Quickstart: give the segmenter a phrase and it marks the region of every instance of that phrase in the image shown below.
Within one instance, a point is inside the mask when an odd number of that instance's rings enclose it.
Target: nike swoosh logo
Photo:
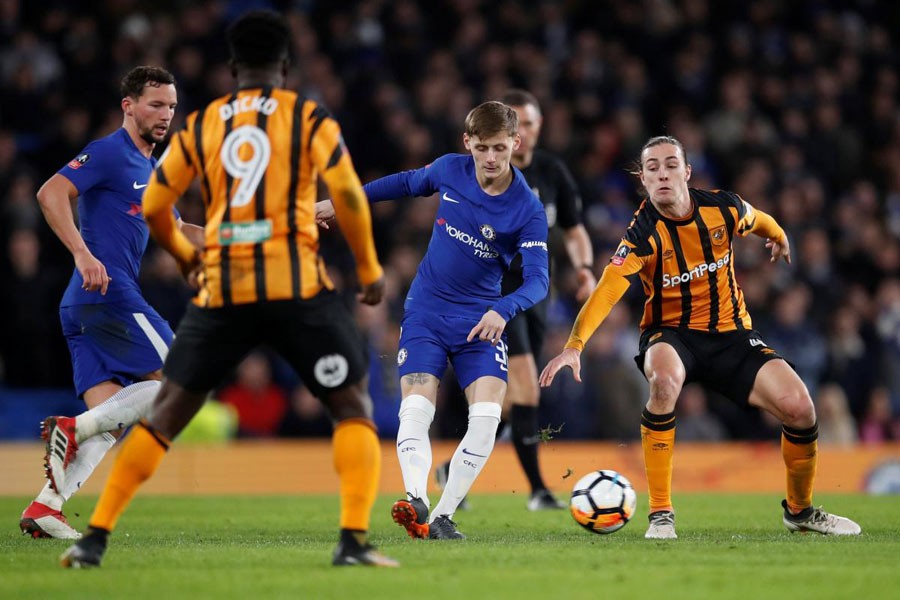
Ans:
[[[442,199],[449,202],[454,203],[460,203],[459,201],[452,198],[448,196],[446,192],[442,195]]]
[[[463,448],[461,453],[473,456],[482,458],[486,458],[488,456],[486,455],[482,455],[474,453],[469,451],[465,448]]]
[[[133,188],[136,190],[141,189],[147,186],[149,184],[145,184],[139,185],[135,180],[133,183]]]
[[[399,442],[398,442],[397,446],[399,447],[403,444],[408,441],[419,441],[419,439],[417,438],[407,438],[403,440]]]

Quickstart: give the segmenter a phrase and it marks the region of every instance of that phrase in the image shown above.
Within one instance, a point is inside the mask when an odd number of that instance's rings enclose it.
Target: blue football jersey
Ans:
[[[147,158],[137,148],[123,127],[115,132],[90,143],[79,155],[57,172],[73,183],[79,194],[78,205],[80,233],[91,253],[103,263],[111,279],[105,297],[97,291],[89,292],[82,289],[82,277],[76,268],[61,302],[60,307],[111,302],[141,297],[138,279],[141,260],[149,238],[149,231],[142,215],[142,195],[157,161],[154,157]]]
[[[473,157],[467,154],[447,154],[423,168],[399,173],[376,180],[363,186],[371,201],[440,194],[440,201],[427,251],[420,265],[405,302],[405,309],[450,316],[470,316],[478,320],[488,309],[493,309],[508,321],[517,313],[528,308],[546,296],[548,288],[547,220],[541,203],[528,186],[521,172],[513,168],[514,178],[508,189],[497,196],[488,195],[477,182]],[[520,288],[501,298],[500,284],[502,276],[517,253],[522,255],[524,282]]]

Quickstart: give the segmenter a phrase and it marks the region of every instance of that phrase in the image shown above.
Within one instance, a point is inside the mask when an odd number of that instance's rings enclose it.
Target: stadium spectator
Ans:
[[[525,2],[515,11],[525,18],[513,22],[475,2],[407,0],[360,10],[348,2],[277,2],[294,29],[297,66],[287,85],[315,99],[345,97],[340,116],[346,141],[363,181],[422,164],[420,159],[456,149],[456,128],[468,108],[500,91],[498,81],[529,89],[539,98],[545,117],[541,145],[564,159],[584,193],[585,223],[598,255],[612,253],[638,202],[625,171],[648,131],[669,131],[684,142],[694,168],[695,187],[742,190],[754,172],[767,174],[767,198],[746,197],[777,217],[796,248],[800,270],[771,273],[748,259],[759,254],[756,244],[741,248],[739,269],[751,314],[763,324],[770,290],[782,290],[798,279],[814,287],[813,320],[822,336],[833,312],[852,294],[852,283],[862,281],[870,301],[881,283],[898,282],[897,272],[885,271],[880,249],[900,234],[900,86],[895,3],[885,0],[851,3],[841,0],[773,3],[769,0],[664,2],[645,15],[637,3]],[[18,53],[30,33],[43,53],[57,58],[32,66],[32,71],[57,62],[63,66],[36,95],[34,81],[1,81],[0,144],[0,213],[6,214],[11,176],[28,169],[34,181],[43,181],[57,169],[61,142],[80,147],[120,126],[122,117],[105,104],[130,65],[171,59],[179,77],[179,108],[172,127],[207,100],[230,92],[232,79],[220,35],[241,3],[216,0],[159,5],[131,2],[104,3],[16,2],[4,3],[3,52]],[[722,81],[743,77],[749,90],[747,111],[773,127],[744,127],[725,145],[767,148],[768,171],[755,166],[737,181],[732,154],[722,151],[704,135],[709,118],[726,110]],[[386,261],[396,250],[418,252],[416,239],[427,238],[431,226],[401,204],[385,203],[372,211],[378,252]],[[845,149],[820,145],[817,129],[820,105],[838,106],[838,131],[850,130],[861,144],[854,174],[841,164],[835,173],[825,171]],[[561,328],[564,336],[574,315],[574,289],[560,284],[551,305],[548,335]],[[69,270],[70,255],[44,224],[40,224],[41,268]],[[805,231],[819,227],[829,243],[817,243],[816,273],[831,272],[826,294],[806,273]],[[446,74],[455,78],[447,112],[439,114],[422,104],[433,97],[418,88]],[[337,236],[323,236],[322,254],[335,269],[352,276],[352,258]],[[540,419],[558,421],[567,399],[554,387],[543,391]],[[198,185],[180,200],[178,208],[186,222],[200,222],[204,209]],[[890,233],[879,246],[859,234],[860,223],[874,219]],[[636,288],[623,299],[637,316],[645,298]],[[603,387],[587,385],[584,397],[603,403]],[[0,247],[6,247],[11,221],[0,221]],[[449,133],[450,140],[420,134],[426,128]],[[862,313],[859,327],[873,327],[874,313]],[[400,311],[392,308],[390,328],[397,330]],[[61,333],[55,330],[47,343],[64,344]],[[63,127],[81,139],[62,142]],[[385,357],[377,368],[389,370],[394,359]],[[867,198],[858,202],[857,181]],[[766,435],[761,428],[739,434]],[[14,100],[30,93],[28,105]]]
[[[857,423],[850,413],[846,395],[841,387],[834,383],[827,383],[819,387],[815,400],[819,429],[819,442],[824,445],[849,447],[857,443],[858,439]]]
[[[676,415],[679,441],[692,442],[718,442],[727,439],[727,431],[719,419],[709,411],[706,392],[702,386],[695,384],[687,384],[682,390],[677,404]]]
[[[53,385],[65,386],[71,379],[71,373],[60,367],[60,359],[65,362],[64,347],[60,353],[56,345],[47,343],[57,326],[57,299],[63,290],[59,283],[60,277],[51,269],[40,267],[41,243],[35,231],[28,228],[14,230],[8,241],[6,255],[9,264],[2,267],[4,292],[0,297],[0,313],[5,314],[14,314],[18,317],[6,325],[0,338],[0,351],[5,379],[8,385],[16,387],[30,387]]]
[[[754,331],[740,288],[735,279],[733,239],[753,233],[766,239],[773,263],[782,258],[790,264],[790,246],[786,234],[773,218],[732,192],[688,188],[692,170],[679,140],[666,135],[646,141],[635,171],[647,195],[603,273],[595,291],[579,313],[565,347],[541,372],[541,385],[548,386],[562,367],[569,367],[580,382],[580,357],[586,342],[631,285],[630,277],[637,274],[648,294],[641,327],[641,346],[635,361],[650,383],[650,396],[641,418],[641,433],[650,499],[648,539],[673,539],[677,537],[671,491],[672,463],[676,424],[675,405],[685,383],[700,382],[736,402],[761,408],[782,421],[782,452],[788,476],[787,498],[782,501],[784,525],[791,531],[815,531],[823,534],[858,535],[861,527],[849,519],[829,514],[811,504],[817,453],[817,426],[814,406],[805,385],[788,363]]]
[[[266,356],[257,351],[251,353],[241,361],[237,368],[236,381],[224,387],[218,394],[218,398],[221,402],[233,406],[238,415],[238,435],[246,437],[269,437],[277,435],[288,408],[288,398],[283,389],[275,384],[272,378],[272,371]]]
[[[288,361],[328,409],[336,423],[333,436],[335,465],[340,481],[340,534],[332,565],[398,566],[397,562],[379,553],[368,541],[370,514],[376,497],[380,472],[380,454],[366,382],[362,342],[351,316],[334,292],[317,251],[318,231],[311,217],[320,177],[335,199],[335,208],[356,257],[362,303],[379,303],[385,280],[376,256],[366,198],[342,139],[339,125],[321,105],[284,88],[289,65],[291,31],[282,16],[269,11],[251,11],[237,20],[226,32],[236,89],[188,116],[185,127],[172,138],[167,155],[152,175],[142,204],[153,239],[176,258],[182,271],[200,290],[179,326],[151,417],[134,427],[123,444],[83,538],[61,556],[63,567],[100,567],[109,536],[139,486],[156,471],[171,442],[204,404],[205,397],[248,352],[261,343],[269,344]],[[171,208],[196,177],[201,179],[208,212],[205,247],[199,251],[175,226]]]
[[[886,389],[881,386],[872,390],[863,415],[859,423],[859,437],[861,442],[865,444],[876,444],[889,441],[900,440],[900,419],[893,413],[889,396]]]

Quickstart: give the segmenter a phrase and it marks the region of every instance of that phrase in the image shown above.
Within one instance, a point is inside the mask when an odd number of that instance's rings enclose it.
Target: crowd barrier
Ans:
[[[174,443],[156,475],[144,487],[142,494],[281,494],[334,493],[338,486],[329,439],[302,441],[238,441],[221,444]],[[679,492],[784,492],[785,476],[780,447],[774,443],[754,443],[676,444],[673,488]],[[542,470],[548,485],[555,491],[566,492],[583,473],[600,468],[615,469],[630,478],[639,492],[647,491],[640,443],[629,444],[551,441],[541,449]],[[816,490],[820,492],[862,492],[875,474],[884,490],[900,494],[900,444],[840,448],[820,447]],[[43,483],[43,445],[35,443],[0,443],[0,495],[34,495]],[[528,487],[510,443],[498,443],[487,466],[472,489],[473,493],[528,494]],[[399,494],[403,487],[393,442],[382,442],[381,493]],[[83,488],[83,493],[98,494],[113,462],[108,456]],[[451,456],[457,442],[434,442],[435,465]]]

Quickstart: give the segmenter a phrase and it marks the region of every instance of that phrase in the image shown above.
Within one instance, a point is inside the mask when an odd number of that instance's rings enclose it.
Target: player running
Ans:
[[[33,537],[80,538],[62,513],[63,504],[81,487],[123,430],[147,415],[159,386],[162,365],[174,336],[168,323],[143,299],[138,282],[138,273],[149,235],[141,210],[141,197],[157,162],[152,153],[156,144],[165,140],[177,103],[174,76],[160,68],[143,66],[132,69],[121,81],[123,127],[89,145],[43,185],[36,195],[48,224],[74,257],[75,269],[59,307],[64,336],[70,349],[76,394],[83,399],[89,410],[76,417],[48,417],[42,424],[42,436],[47,442],[45,469],[49,481],[21,516],[20,529]],[[176,221],[195,243],[202,243],[202,228]],[[75,224],[70,202],[77,197],[80,229]]]
[[[249,351],[263,342],[279,352],[295,369],[312,392],[325,404],[334,420],[334,461],[340,482],[340,534],[332,565],[397,566],[397,562],[379,553],[368,541],[368,527],[380,476],[380,450],[367,389],[364,344],[351,316],[335,293],[318,250],[318,231],[313,217],[320,176],[333,196],[341,224],[347,230],[362,288],[361,301],[370,305],[381,301],[384,275],[375,253],[368,204],[336,122],[322,106],[284,87],[289,65],[290,30],[284,19],[275,12],[254,10],[229,27],[227,37],[237,89],[187,116],[185,128],[175,134],[144,195],[144,212],[154,239],[177,259],[184,273],[199,284],[199,292],[178,328],[151,417],[137,425],[124,442],[83,538],[61,556],[63,567],[99,567],[106,550],[108,537],[140,485],[154,474],[171,443],[202,406],[207,395]],[[206,208],[205,248],[201,255],[175,227],[170,208],[196,178],[200,180]]]

